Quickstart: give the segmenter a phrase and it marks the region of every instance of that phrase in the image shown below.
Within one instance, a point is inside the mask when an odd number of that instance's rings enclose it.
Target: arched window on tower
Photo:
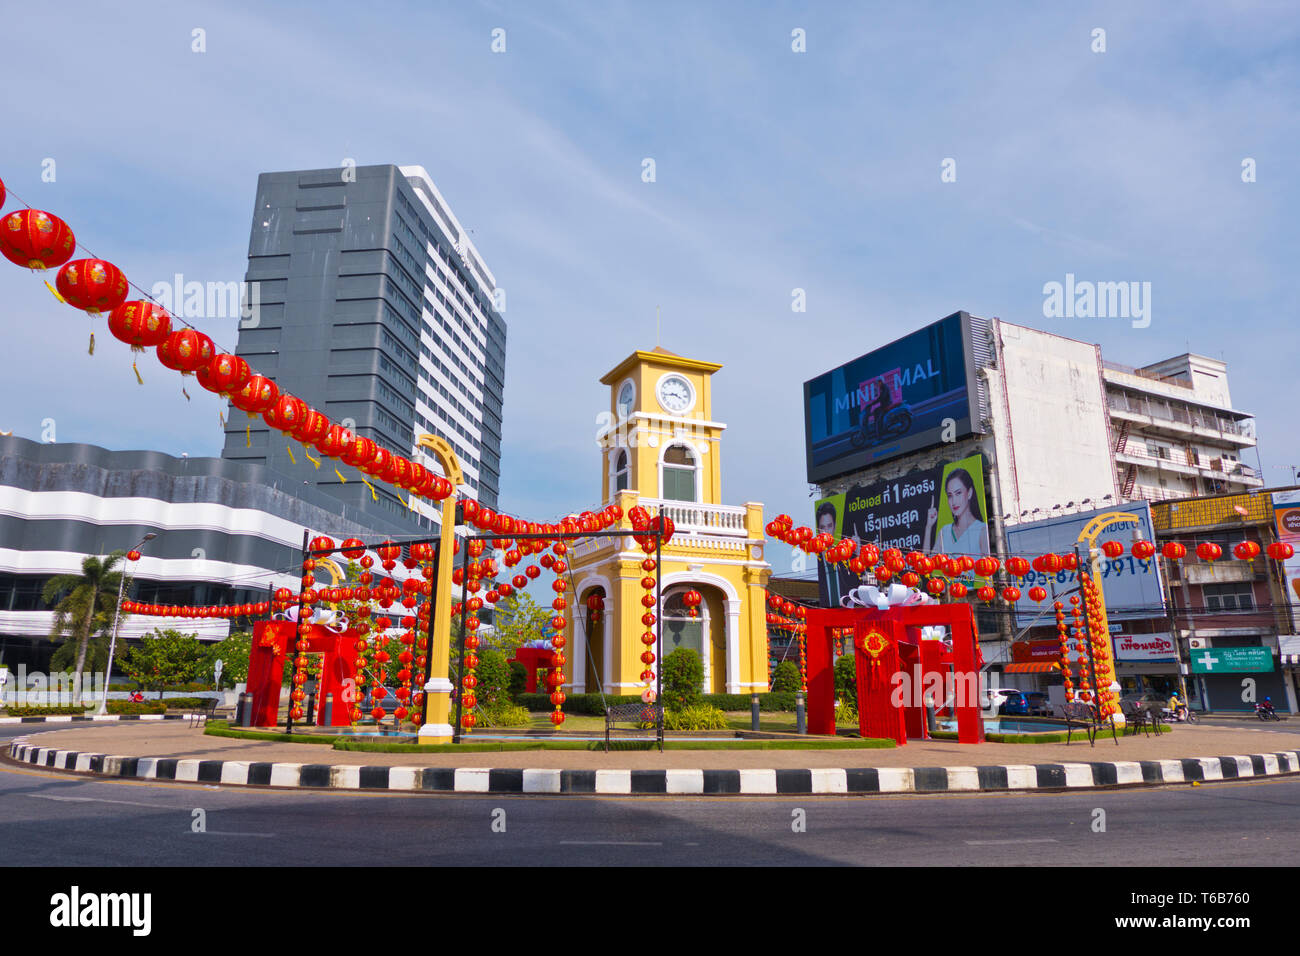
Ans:
[[[665,450],[661,468],[662,498],[666,500],[688,501],[693,502],[697,501],[697,460],[695,454],[687,445],[678,443],[670,446]]]
[[[629,460],[626,450],[618,450],[615,455],[614,460],[613,488],[615,492],[627,490],[629,486]]]

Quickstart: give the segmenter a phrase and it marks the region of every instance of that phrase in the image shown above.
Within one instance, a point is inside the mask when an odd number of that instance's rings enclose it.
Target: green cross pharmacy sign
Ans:
[[[1200,649],[1192,651],[1190,656],[1191,672],[1197,674],[1256,673],[1273,672],[1274,664],[1272,649],[1265,647],[1245,647],[1243,648],[1220,648]]]

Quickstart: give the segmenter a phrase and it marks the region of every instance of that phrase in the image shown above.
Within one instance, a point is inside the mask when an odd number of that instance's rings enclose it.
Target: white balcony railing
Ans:
[[[746,520],[747,509],[742,506],[731,506],[642,498],[640,504],[655,513],[665,515],[672,520],[677,531],[689,534],[730,537],[747,537]]]

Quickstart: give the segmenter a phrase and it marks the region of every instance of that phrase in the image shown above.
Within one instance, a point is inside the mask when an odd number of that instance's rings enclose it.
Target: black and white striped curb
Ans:
[[[86,753],[33,746],[23,737],[12,742],[11,758],[36,766],[117,777],[231,785],[368,790],[507,794],[524,793],[591,795],[723,795],[925,793],[1078,789],[1213,781],[1300,773],[1300,753],[1294,752],[1149,761],[908,768],[706,770],[702,769],[635,770],[619,769],[579,770],[500,768],[453,768],[308,764],[137,757]]]
[[[189,719],[191,715],[187,714],[139,714],[137,715],[55,715],[44,716],[0,717],[0,725],[35,723],[100,722],[169,720]]]

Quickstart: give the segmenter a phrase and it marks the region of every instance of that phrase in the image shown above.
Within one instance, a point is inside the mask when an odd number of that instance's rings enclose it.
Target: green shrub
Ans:
[[[508,693],[511,700],[518,700],[520,696],[526,693],[527,679],[527,669],[520,661],[509,662],[510,672],[510,678],[508,688]]]
[[[837,707],[834,713],[834,719],[837,726],[848,727],[854,727],[858,725],[859,717],[855,703],[850,701],[843,701],[841,706]]]
[[[5,708],[6,715],[14,717],[31,717],[73,715],[85,714],[95,705],[81,706],[11,706]]]
[[[483,649],[478,652],[479,663],[474,673],[478,682],[475,690],[475,694],[485,709],[501,703],[507,703],[509,698],[508,689],[511,677],[511,672],[505,655],[500,651],[492,649]]]
[[[856,708],[857,700],[857,690],[855,660],[854,654],[846,654],[836,660],[833,668],[835,691],[837,699],[843,700]]]
[[[797,665],[792,661],[783,661],[775,668],[771,680],[771,688],[773,692],[782,692],[793,693],[801,690],[801,682],[800,675]]]
[[[526,727],[530,725],[531,719],[529,711],[525,708],[502,700],[494,705],[476,708],[476,727]]]
[[[702,661],[699,655],[692,649],[679,647],[664,658],[662,671],[664,706],[680,710],[699,703],[704,676]]]
[[[176,698],[164,698],[162,702],[167,708],[176,709],[187,709],[205,707],[212,698],[184,697]]]
[[[702,704],[684,707],[679,710],[666,710],[664,717],[665,730],[684,731],[715,730],[726,730],[727,726],[725,714],[720,709]]]
[[[107,705],[108,714],[138,715],[143,714],[164,714],[167,708],[165,703],[155,700],[151,700],[143,702],[121,701],[110,700]]]

